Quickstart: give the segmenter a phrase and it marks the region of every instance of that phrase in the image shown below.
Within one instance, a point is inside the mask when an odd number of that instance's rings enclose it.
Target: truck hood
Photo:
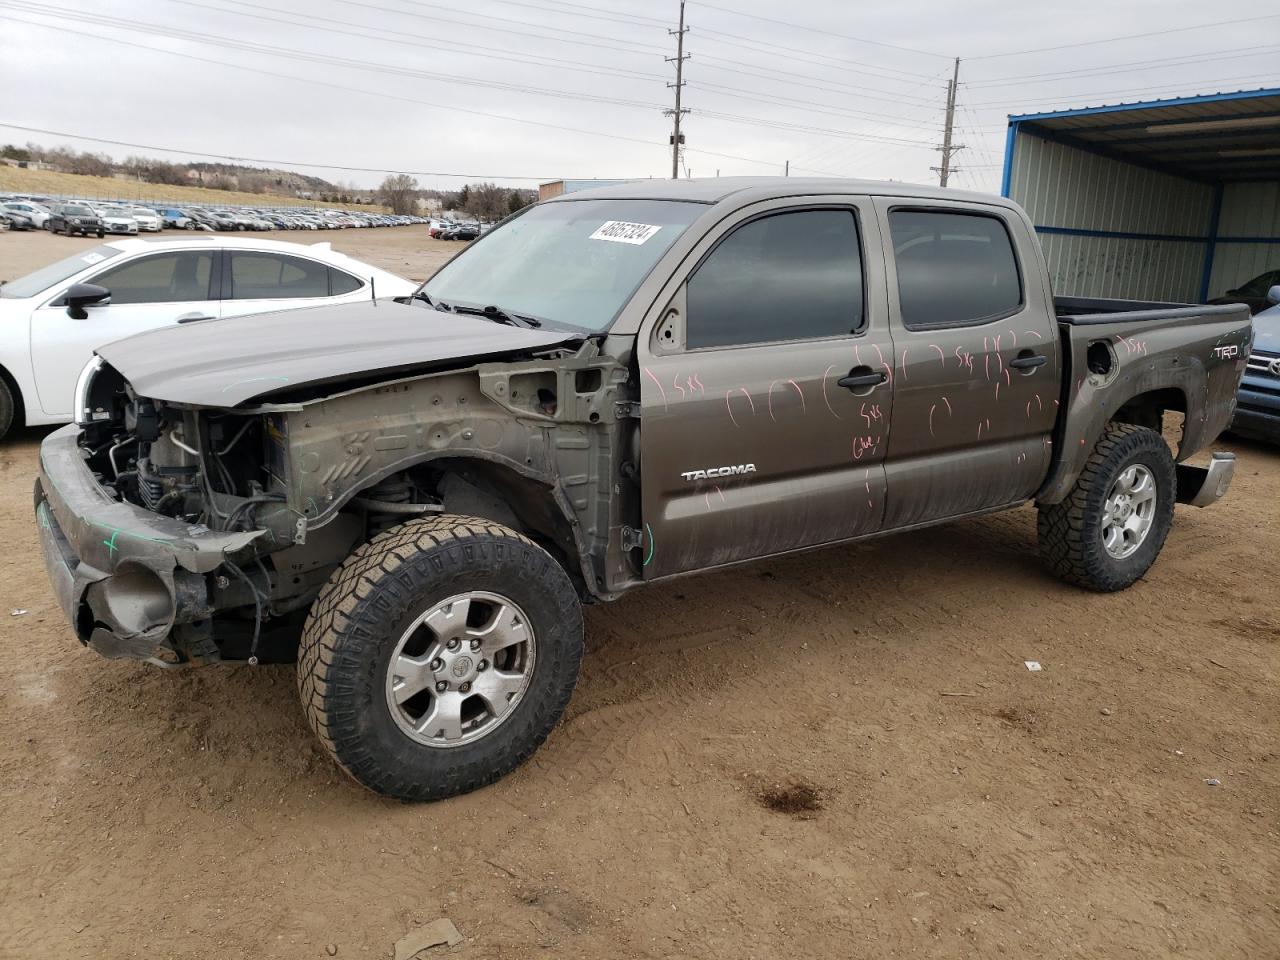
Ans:
[[[454,366],[582,341],[583,334],[521,328],[494,323],[477,316],[457,315],[389,301],[365,301],[174,325],[101,346],[96,352],[131,383],[141,396],[194,406],[233,407],[253,398],[380,373],[402,375],[421,369]]]

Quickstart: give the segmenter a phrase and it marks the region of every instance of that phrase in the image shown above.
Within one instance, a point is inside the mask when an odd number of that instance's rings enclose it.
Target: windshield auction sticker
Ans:
[[[662,226],[620,221],[607,221],[592,234],[589,239],[624,243],[636,245],[643,244],[660,230]]]

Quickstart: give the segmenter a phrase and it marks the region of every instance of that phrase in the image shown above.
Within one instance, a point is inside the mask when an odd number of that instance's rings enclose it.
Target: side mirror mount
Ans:
[[[1275,305],[1280,304],[1280,284],[1276,284],[1269,288],[1266,298],[1269,303]]]
[[[109,289],[94,284],[84,283],[79,283],[72,286],[68,291],[65,297],[68,315],[74,319],[86,319],[88,315],[85,307],[96,305],[102,305],[111,295]]]

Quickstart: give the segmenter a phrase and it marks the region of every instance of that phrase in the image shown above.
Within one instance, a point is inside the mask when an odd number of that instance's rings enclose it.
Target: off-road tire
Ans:
[[[1111,423],[1099,439],[1071,491],[1061,503],[1039,506],[1037,529],[1040,554],[1051,571],[1066,582],[1102,593],[1125,589],[1146,573],[1160,552],[1171,527],[1176,497],[1176,469],[1170,450],[1161,435],[1152,429],[1123,423]],[[1104,547],[1102,535],[1104,507],[1109,490],[1120,474],[1132,464],[1141,464],[1151,471],[1156,483],[1156,504],[1151,526],[1139,548],[1124,560],[1111,556]]]
[[[8,383],[0,377],[0,439],[4,438],[12,427],[16,416],[16,402]]]
[[[299,647],[298,678],[301,700],[311,726],[339,765],[358,782],[378,793],[406,800],[437,800],[472,791],[500,778],[531,757],[559,720],[574,690],[583,651],[583,625],[580,601],[569,575],[544,549],[510,529],[482,519],[454,516],[410,520],[387,531],[357,549],[333,574],[312,605]],[[430,606],[458,593],[482,589],[506,596],[524,611],[536,638],[537,652],[527,692],[500,726],[478,740],[446,749],[415,742],[397,726],[386,701],[384,684],[390,657],[407,625]]]

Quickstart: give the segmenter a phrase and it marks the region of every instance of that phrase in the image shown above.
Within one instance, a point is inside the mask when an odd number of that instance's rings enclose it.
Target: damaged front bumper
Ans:
[[[166,517],[114,499],[102,488],[80,454],[78,426],[70,425],[50,434],[41,444],[39,476],[35,488],[35,513],[47,572],[59,603],[81,642],[105,657],[147,660],[165,666],[218,658],[212,637],[209,578],[229,556],[246,548],[262,531],[222,533]]]

